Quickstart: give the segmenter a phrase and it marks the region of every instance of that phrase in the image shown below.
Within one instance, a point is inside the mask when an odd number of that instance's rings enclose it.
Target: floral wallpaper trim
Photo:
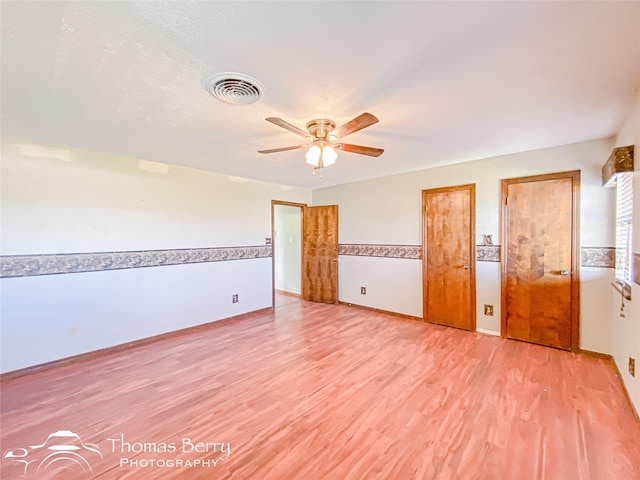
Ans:
[[[476,261],[495,262],[500,262],[500,258],[501,252],[500,245],[476,245]]]
[[[21,255],[0,256],[0,278],[20,277],[72,273],[91,272],[159,266],[163,266],[262,258],[271,257],[272,253],[272,245],[255,246],[210,248],[108,252],[65,254]]]
[[[14,255],[0,256],[0,278],[7,278],[70,273],[95,272],[99,271],[212,262],[272,257],[272,245],[255,246],[160,250],[86,253],[66,254]],[[350,244],[340,244],[338,255],[392,258],[422,259],[422,246],[418,245]],[[581,247],[581,266],[589,267],[615,268],[615,247]],[[500,245],[476,245],[476,260],[482,262],[500,262]],[[635,283],[640,284],[640,254],[634,254]]]
[[[422,246],[418,245],[394,245],[372,244],[340,244],[338,248],[339,255],[354,256],[380,257],[389,258],[397,258],[422,259]]]
[[[588,267],[615,268],[615,247],[581,247],[581,266]]]
[[[422,259],[422,246],[418,245],[394,245],[372,244],[341,244],[339,247],[339,255],[376,257]],[[487,246],[479,244],[476,248],[476,253],[477,261],[500,262],[500,246],[494,245]]]
[[[422,259],[422,246],[418,245],[394,245],[372,244],[343,244],[339,245],[339,255],[418,259]],[[581,247],[581,265],[585,267],[591,267],[614,268],[615,260],[615,248],[611,247]],[[500,262],[501,258],[501,245],[476,245],[476,261],[485,262]],[[639,254],[636,254],[636,263],[638,262],[637,258]],[[640,269],[636,267],[636,273]]]

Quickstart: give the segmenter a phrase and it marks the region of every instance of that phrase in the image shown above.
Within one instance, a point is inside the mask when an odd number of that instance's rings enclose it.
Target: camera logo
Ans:
[[[102,459],[103,457],[97,445],[83,442],[75,432],[61,430],[49,435],[43,444],[19,448],[7,451],[2,458],[3,463],[8,462],[25,467],[22,474],[25,478],[36,478],[46,472],[61,478],[67,478],[72,475],[76,478],[89,478],[93,473],[91,462]]]

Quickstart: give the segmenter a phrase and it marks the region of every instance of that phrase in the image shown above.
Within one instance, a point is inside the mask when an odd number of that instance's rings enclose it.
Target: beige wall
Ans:
[[[192,169],[84,150],[45,145],[2,138],[2,254],[51,253],[254,245],[264,244],[265,238],[271,235],[271,199],[307,202],[310,198],[310,190],[287,187]]]
[[[613,345],[612,354],[620,372],[630,397],[635,406],[637,412],[640,412],[640,287],[637,283],[632,285],[632,301],[625,301],[624,318],[620,317],[620,312],[622,301],[621,297],[616,291],[610,316],[611,315]],[[634,250],[636,254],[640,253],[640,163],[639,157],[640,153],[640,95],[638,95],[635,102],[630,109],[630,113],[615,139],[615,146],[634,145],[635,153],[634,195],[634,226],[633,230],[634,242]],[[636,359],[636,374],[633,378],[628,371],[628,360],[630,356]]]
[[[600,167],[609,154],[613,144],[611,140],[595,141],[503,156],[322,189],[313,190],[313,205],[339,204],[339,243],[404,244],[421,245],[421,190],[470,183],[476,184],[476,242],[481,244],[482,234],[492,234],[497,244],[499,240],[500,198],[500,179],[571,170],[581,170],[581,246],[610,247],[614,245],[613,226],[614,194],[600,186]],[[420,260],[342,256],[340,260],[340,300],[414,316],[422,317],[422,277]],[[610,321],[612,294],[609,284],[613,277],[612,269],[598,268],[581,268],[582,294],[581,300],[581,347],[588,350],[610,353],[612,348]],[[480,331],[500,333],[500,267],[499,263],[477,262],[477,326]],[[484,316],[482,309],[484,304],[495,305],[494,317]],[[367,296],[360,295],[360,286],[367,286]]]
[[[2,255],[206,248],[262,245],[271,234],[271,200],[310,203],[310,190],[239,179],[222,175],[89,151],[3,138],[2,143],[2,224],[1,251]],[[1,279],[1,369],[5,372],[208,322],[271,306],[272,292],[271,258],[253,258],[240,260]],[[239,293],[239,303],[232,304],[231,297]]]

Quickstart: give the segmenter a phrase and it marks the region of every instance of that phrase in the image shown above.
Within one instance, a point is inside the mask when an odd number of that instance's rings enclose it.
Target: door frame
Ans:
[[[470,286],[471,292],[471,296],[470,300],[471,306],[470,310],[472,331],[476,331],[477,325],[476,274],[476,247],[475,243],[476,233],[476,183],[453,186],[443,187],[428,189],[423,189],[421,193],[422,197],[422,268],[423,300],[423,321],[428,322],[427,301],[427,245],[425,245],[427,222],[427,216],[426,211],[428,194],[468,190],[470,191],[470,230],[469,242],[470,252],[471,282]]]
[[[500,214],[501,218],[500,223],[501,267],[501,338],[507,338],[507,221],[508,214],[507,203],[508,186],[513,184],[572,178],[572,226],[571,239],[572,243],[571,254],[571,266],[572,270],[571,281],[571,351],[576,352],[580,350],[580,170],[569,171],[505,179],[501,180]]]
[[[276,266],[275,265],[276,248],[275,235],[275,209],[276,205],[297,207],[300,209],[301,223],[301,233],[300,237],[302,242],[304,227],[304,221],[303,208],[307,207],[307,204],[275,200],[271,200],[271,225],[272,265],[272,308],[275,308],[275,296],[276,292],[275,275]],[[302,269],[302,258],[303,253],[301,248],[301,268]],[[302,270],[301,270],[300,275],[302,281]]]

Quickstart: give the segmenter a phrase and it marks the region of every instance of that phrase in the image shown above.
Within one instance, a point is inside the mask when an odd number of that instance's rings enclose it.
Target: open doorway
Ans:
[[[302,245],[303,211],[305,204],[292,203],[272,200],[272,232],[273,254],[272,258],[273,266],[273,307],[277,306],[289,297],[301,297],[302,267]]]

